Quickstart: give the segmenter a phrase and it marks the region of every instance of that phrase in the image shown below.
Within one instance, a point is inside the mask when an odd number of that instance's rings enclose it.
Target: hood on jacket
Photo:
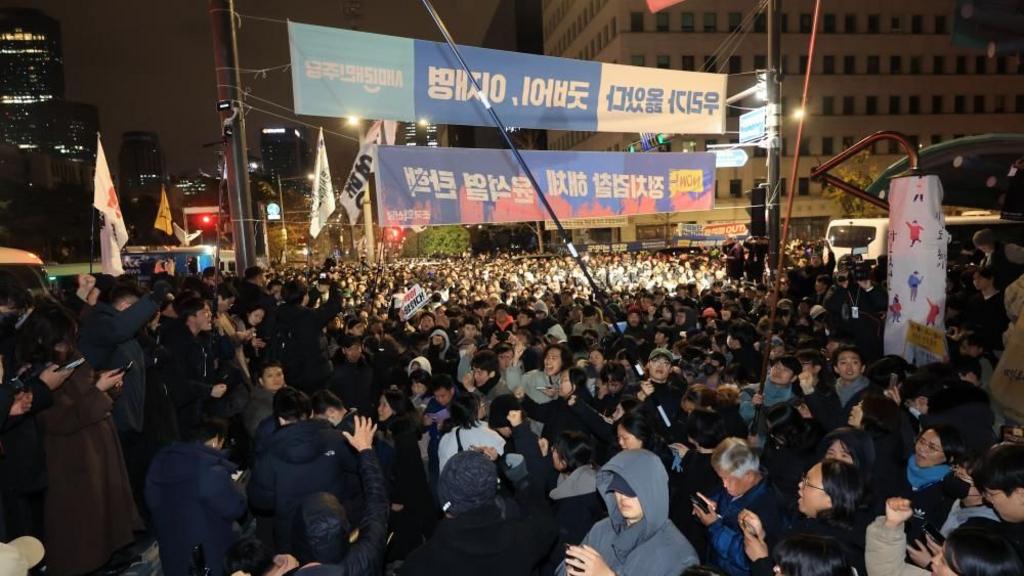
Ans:
[[[568,339],[564,330],[561,325],[556,323],[550,327],[547,331],[545,335],[546,337],[554,339],[558,343],[565,343]]]
[[[292,543],[295,555],[301,564],[316,562],[322,564],[340,564],[348,552],[351,526],[343,506],[334,495],[324,492],[310,494],[302,502],[294,519]]]
[[[580,466],[569,475],[560,477],[557,485],[554,489],[550,491],[549,495],[552,500],[560,500],[583,495],[592,494],[597,491],[597,472],[592,466]]]
[[[269,451],[276,457],[286,462],[294,464],[302,464],[311,462],[325,453],[327,449],[321,433],[325,428],[331,426],[328,422],[318,419],[310,419],[301,421],[279,428],[271,434],[267,441]]]
[[[597,488],[605,502],[613,529],[617,533],[623,532],[627,525],[617,506],[614,494],[608,490],[614,474],[618,474],[626,481],[636,494],[643,510],[643,517],[638,526],[640,532],[637,537],[638,542],[645,541],[653,535],[668,521],[669,501],[667,472],[658,457],[646,450],[626,450],[616,455],[597,472],[596,482]]]
[[[406,371],[407,375],[411,375],[413,368],[413,364],[418,364],[421,369],[432,375],[432,368],[431,364],[427,358],[423,356],[417,356],[411,360],[407,366]],[[439,332],[436,329],[435,332]]]
[[[163,450],[153,462],[147,476],[147,480],[159,485],[167,485],[176,484],[191,480],[198,475],[200,470],[218,465],[223,467],[228,473],[232,473],[238,468],[224,456],[223,452],[198,443],[190,443],[176,442]]]
[[[440,328],[435,330],[430,333],[431,340],[435,336],[441,336],[444,342],[440,355],[443,359],[447,355],[451,346],[450,339],[446,331]]]

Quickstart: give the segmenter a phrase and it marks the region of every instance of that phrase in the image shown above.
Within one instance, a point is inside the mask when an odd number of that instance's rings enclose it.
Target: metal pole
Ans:
[[[781,132],[782,124],[781,95],[782,91],[780,5],[782,0],[768,0],[767,31],[768,40],[767,107],[767,180],[769,185],[766,196],[767,224],[769,252],[767,270],[776,270],[780,257],[780,205],[781,187],[780,183],[782,144]]]
[[[371,188],[370,183],[367,183],[367,190],[364,192],[362,204],[364,223],[364,238],[366,249],[367,263],[373,265],[376,259],[375,251],[372,206],[370,198]]]
[[[282,236],[282,252],[281,263],[287,263],[288,237],[286,221],[286,212],[283,193],[283,186],[281,176],[277,175],[277,179],[281,214]]]
[[[218,99],[232,102],[231,110],[221,111],[225,141],[232,148],[230,161],[225,159],[229,197],[230,216],[232,221],[236,267],[240,271],[256,264],[254,231],[250,223],[254,221],[248,175],[248,163],[244,116],[241,111],[240,80],[237,57],[237,40],[235,34],[233,0],[208,0],[209,12],[213,36]]]

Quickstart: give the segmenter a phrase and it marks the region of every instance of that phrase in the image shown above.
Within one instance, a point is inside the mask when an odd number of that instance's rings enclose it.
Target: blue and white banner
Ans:
[[[629,66],[460,46],[461,51],[480,86],[485,100],[492,104],[506,125],[525,128],[611,132],[649,132],[695,134],[722,134],[725,130],[726,75]],[[352,116],[413,122],[423,119],[436,124],[491,126],[490,119],[464,71],[446,44],[289,22],[289,36],[295,110],[297,114],[334,117]]]
[[[379,226],[414,226],[539,221],[548,219],[548,215],[538,200],[529,180],[508,150],[378,146],[377,182]],[[709,153],[649,153],[523,151],[522,155],[559,219],[586,218],[706,210],[714,207],[715,170],[714,155]]]

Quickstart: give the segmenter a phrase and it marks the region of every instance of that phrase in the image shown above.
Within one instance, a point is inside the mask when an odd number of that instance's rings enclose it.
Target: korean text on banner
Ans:
[[[406,292],[401,301],[400,306],[400,313],[402,320],[408,320],[421,308],[428,302],[428,294],[419,284],[415,284],[411,289]]]
[[[945,355],[944,343],[944,317],[946,294],[946,272],[948,241],[942,210],[943,189],[939,178],[935,175],[897,177],[891,180],[889,201],[890,207],[888,246],[888,307],[885,330],[885,353],[899,355],[917,364],[943,360]],[[935,333],[942,335],[942,348],[934,344]],[[920,326],[914,329],[910,327],[915,323]]]
[[[528,128],[621,132],[665,132],[695,134],[723,134],[725,129],[725,107],[727,75],[618,65],[471,47],[459,47],[481,88],[483,98],[497,110],[507,125]],[[463,69],[446,44],[289,22],[289,35],[295,112],[299,114],[336,117],[352,116],[411,122],[427,117],[433,123],[490,126],[490,119]]]
[[[383,226],[406,226],[498,223],[547,220],[547,213],[540,204],[528,179],[508,150],[380,146],[378,150],[377,188],[379,224]],[[715,156],[709,153],[643,154],[592,152],[523,151],[523,155],[559,219],[590,218],[644,214],[708,210],[714,208]]]
[[[371,175],[373,174],[377,143],[382,133],[381,126],[381,121],[375,121],[360,142],[360,148],[357,154],[348,178],[340,194],[341,203],[348,217],[350,225],[354,225],[358,222],[364,197]],[[383,135],[387,138],[386,126]]]
[[[94,176],[94,194],[93,207],[103,214],[103,227],[100,232],[101,262],[103,273],[118,276],[125,274],[121,262],[120,250],[128,243],[128,234],[112,179],[109,170],[101,140],[97,136],[97,158]]]

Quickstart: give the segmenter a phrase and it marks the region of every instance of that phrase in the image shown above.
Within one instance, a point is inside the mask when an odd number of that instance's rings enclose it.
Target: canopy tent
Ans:
[[[1012,164],[1024,156],[1024,134],[990,134],[951,140],[922,149],[919,154],[919,167],[921,171],[939,175],[945,192],[944,205],[968,207],[991,210],[1000,210],[1013,182],[1009,175]],[[888,167],[866,190],[867,194],[887,199],[890,179],[909,170],[908,160],[904,158]]]

